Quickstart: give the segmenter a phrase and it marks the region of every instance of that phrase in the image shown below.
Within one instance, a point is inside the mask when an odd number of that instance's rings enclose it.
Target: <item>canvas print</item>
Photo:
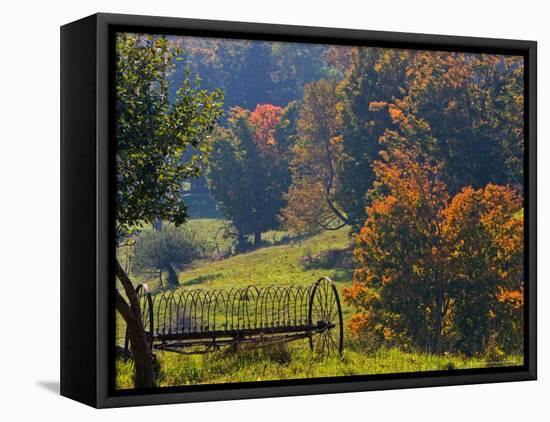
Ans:
[[[116,282],[113,288],[116,359],[113,380],[116,390],[295,380],[464,370],[524,365],[524,62],[521,56],[493,54],[118,32],[115,37],[114,96]]]

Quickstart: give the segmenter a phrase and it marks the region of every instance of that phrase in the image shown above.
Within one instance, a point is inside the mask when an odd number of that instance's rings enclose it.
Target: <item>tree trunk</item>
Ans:
[[[156,218],[153,222],[152,225],[155,232],[161,232],[163,229],[163,223],[161,219],[160,218]]]
[[[434,318],[433,347],[433,351],[437,354],[442,354],[443,350],[442,340],[443,318],[443,300],[442,295],[438,294],[438,296],[436,299],[434,309]]]
[[[435,354],[442,354],[443,350],[442,349],[442,337],[441,333],[442,329],[442,317],[439,313],[436,315],[435,328],[434,337],[434,341],[433,346]]]
[[[161,269],[159,272],[159,288],[160,290],[164,290],[163,273],[163,272]]]
[[[257,248],[261,247],[261,232],[255,232],[254,235],[254,247]]]
[[[244,236],[242,235],[241,231],[239,231],[237,237],[237,243],[236,248],[238,253],[244,252],[246,249],[246,240]]]
[[[171,264],[168,264],[167,268],[168,276],[168,288],[170,289],[174,289],[178,287],[179,285],[178,275]]]
[[[136,388],[151,388],[155,386],[156,382],[156,376],[153,356],[151,352],[142,320],[138,297],[131,281],[118,261],[116,259],[116,275],[123,287],[130,303],[128,304],[119,292],[116,290],[115,303],[116,310],[121,314],[126,323],[133,357],[135,365],[135,378],[134,382]]]

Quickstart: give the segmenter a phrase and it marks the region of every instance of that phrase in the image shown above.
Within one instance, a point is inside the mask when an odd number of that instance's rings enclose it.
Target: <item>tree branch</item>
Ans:
[[[135,322],[135,316],[131,308],[125,300],[117,289],[115,289],[115,308],[121,315],[127,324]]]
[[[351,226],[351,222],[348,217],[343,214],[334,204],[330,198],[330,194],[334,181],[335,174],[334,169],[332,162],[332,154],[330,150],[330,138],[325,141],[325,150],[326,154],[329,173],[329,177],[328,182],[325,188],[325,199],[327,204],[331,210],[342,222]],[[327,138],[328,138],[329,134],[325,134]]]
[[[121,283],[124,289],[129,302],[130,302],[130,306],[134,315],[139,316],[140,314],[140,308],[139,301],[135,292],[135,289],[131,281],[117,259],[115,262],[115,272],[117,277]]]

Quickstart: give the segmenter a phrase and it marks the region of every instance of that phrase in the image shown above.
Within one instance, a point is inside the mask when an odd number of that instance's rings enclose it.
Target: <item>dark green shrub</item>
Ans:
[[[187,266],[197,259],[205,255],[206,247],[203,240],[198,238],[195,233],[184,226],[177,228],[171,225],[166,225],[162,231],[147,230],[142,232],[137,239],[134,248],[133,271],[137,273],[147,274],[153,276],[159,276],[161,283],[161,287],[164,287],[163,279],[163,275],[167,273],[167,288],[176,288],[179,284],[177,271]]]

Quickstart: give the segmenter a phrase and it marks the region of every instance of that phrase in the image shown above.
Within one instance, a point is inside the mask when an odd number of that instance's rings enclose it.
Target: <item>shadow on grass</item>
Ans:
[[[333,269],[340,268],[343,270],[349,270],[354,267],[353,262],[352,250],[350,246],[342,249],[329,249],[314,255],[309,254],[302,257],[301,260],[302,266],[306,269]]]
[[[350,282],[353,278],[353,270],[351,269],[340,269],[336,271],[331,275],[331,277],[332,281],[337,282]]]
[[[210,274],[202,276],[199,276],[195,278],[181,282],[180,285],[185,286],[200,285],[205,283],[211,281],[218,279],[222,277],[222,273],[213,273],[215,274]]]

